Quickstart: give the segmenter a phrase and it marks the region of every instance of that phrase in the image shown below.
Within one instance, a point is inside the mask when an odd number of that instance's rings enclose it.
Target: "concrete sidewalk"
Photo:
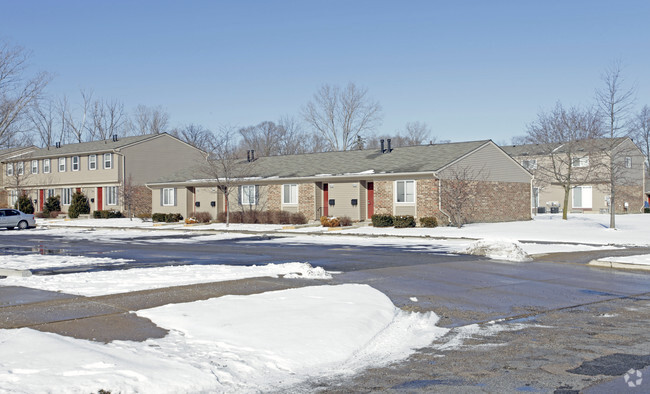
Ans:
[[[30,328],[45,332],[50,332],[72,337],[106,343],[116,340],[144,341],[149,338],[161,338],[167,334],[167,330],[157,326],[148,319],[137,316],[133,311],[157,307],[168,304],[190,302],[228,295],[247,295],[319,284],[323,281],[311,280],[272,278],[265,277],[164,288],[93,297],[78,296],[19,287],[0,287],[0,329]]]

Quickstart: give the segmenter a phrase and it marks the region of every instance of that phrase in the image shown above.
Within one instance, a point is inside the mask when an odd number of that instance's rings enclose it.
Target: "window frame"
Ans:
[[[24,174],[24,162],[18,162],[16,168],[16,172],[18,176],[23,176]]]
[[[88,169],[92,171],[97,169],[97,155],[95,154],[93,154],[88,156]]]
[[[161,206],[176,206],[176,189],[174,188],[163,188],[161,192]]]
[[[13,176],[14,172],[14,167],[13,163],[7,163],[6,166],[6,175],[9,176]]]
[[[103,169],[112,169],[112,153],[104,153],[103,156]],[[108,166],[107,164],[108,162]]]
[[[119,187],[117,186],[106,186],[105,189],[105,205],[108,206],[115,206],[119,205]]]
[[[61,204],[63,205],[67,205],[67,206],[71,205],[72,199],[73,189],[71,188],[62,188],[61,199]]]
[[[34,174],[38,174],[39,172],[39,161],[37,160],[32,160],[31,163],[31,173]]]
[[[239,190],[240,194],[239,199],[241,205],[246,205],[250,206],[258,204],[257,193],[257,185],[241,185]],[[252,187],[252,197],[253,201],[250,201],[251,197],[251,193],[250,191]],[[244,197],[246,197],[246,202],[244,198]]]
[[[72,156],[71,159],[71,170],[74,171],[79,171],[80,169],[80,156]],[[76,164],[75,162],[76,160]]]
[[[298,205],[298,184],[282,184],[282,205]],[[287,187],[289,188],[289,192],[287,194]],[[289,197],[289,201],[287,203],[287,197]]]
[[[573,186],[572,191],[571,200],[572,208],[583,209],[593,209],[593,190],[592,186],[580,185],[582,186]],[[576,206],[576,193],[575,195],[577,189],[580,189],[580,206]],[[589,204],[584,204],[586,203],[584,190],[589,190]]]
[[[526,159],[521,161],[521,165],[526,169],[529,170],[533,170],[537,169],[537,160],[535,159]]]
[[[395,197],[394,199],[396,204],[407,204],[411,205],[415,204],[416,196],[416,180],[397,180],[394,185],[395,189]],[[400,183],[404,185],[403,194],[404,201],[400,201],[399,185]],[[408,189],[407,185],[412,185],[412,193],[410,194],[408,193]],[[408,201],[407,196],[412,196],[412,201]]]
[[[66,172],[67,161],[65,157],[60,157],[62,158],[58,158],[58,172],[63,173],[61,172]]]
[[[11,206],[15,206],[18,200],[18,190],[14,189],[10,190],[10,204]]]
[[[584,168],[589,166],[589,159],[588,155],[583,157],[575,158],[572,159],[571,166],[573,168]]]
[[[625,168],[632,168],[632,157],[630,156],[626,156],[624,159],[624,164]]]
[[[48,157],[48,159],[43,159],[43,173],[50,173],[51,171],[51,161]]]

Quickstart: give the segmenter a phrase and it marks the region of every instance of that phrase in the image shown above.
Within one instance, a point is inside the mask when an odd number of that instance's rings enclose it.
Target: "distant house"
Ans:
[[[4,176],[2,186],[9,196],[5,196],[3,202],[13,206],[20,193],[27,193],[34,202],[36,211],[42,211],[46,199],[51,196],[60,196],[62,211],[66,213],[70,204],[72,194],[76,191],[84,192],[90,202],[91,210],[125,210],[125,197],[145,201],[145,209],[150,208],[151,194],[144,184],[168,173],[174,173],[204,159],[203,152],[169,135],[164,133],[120,138],[116,136],[107,140],[53,146],[48,148],[26,150],[18,154],[8,155],[1,159]],[[134,193],[124,193],[127,188]]]
[[[37,148],[33,146],[27,147],[19,147],[4,149],[0,150],[0,162],[3,162],[5,160],[9,160],[13,157],[20,156],[28,153],[37,149]],[[8,192],[2,187],[0,187],[0,208],[4,207],[8,207],[9,200],[8,199]],[[0,185],[4,185],[4,181],[6,172],[4,171],[0,171]]]
[[[192,216],[197,212],[209,212],[214,218],[227,210],[277,210],[303,213],[310,220],[317,220],[322,216],[347,216],[356,221],[368,220],[374,214],[411,215],[417,218],[434,216],[447,223],[455,203],[461,197],[467,199],[464,209],[468,222],[492,222],[530,219],[531,174],[490,140],[418,146],[364,150],[358,150],[242,159],[239,164],[243,169],[235,180],[237,190],[232,193],[226,207],[224,196],[214,178],[197,168],[168,175],[147,184],[152,190],[152,208],[154,212],[179,213],[186,217]],[[454,193],[458,193],[458,198],[452,202]]]
[[[615,139],[604,138],[577,141],[570,143],[542,144],[530,144],[510,146],[503,146],[504,150],[534,175],[531,205],[534,212],[560,212],[565,209],[575,213],[606,213],[610,211],[610,158],[615,157],[614,172],[616,182],[615,197],[616,213],[640,212],[646,198],[645,165],[646,158],[630,138],[619,138]],[[569,183],[557,179],[567,180],[571,173],[570,193],[567,204],[564,203],[564,185]]]

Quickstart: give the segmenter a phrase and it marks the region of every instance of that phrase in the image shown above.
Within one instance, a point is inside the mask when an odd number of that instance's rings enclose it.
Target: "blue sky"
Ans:
[[[499,143],[521,134],[540,110],[552,108],[558,100],[567,105],[593,105],[594,90],[601,86],[601,73],[616,60],[620,60],[627,85],[637,87],[637,109],[650,102],[650,82],[647,75],[650,62],[650,2],[644,1],[308,1],[26,1],[1,0],[0,38],[33,51],[32,68],[52,72],[55,77],[47,89],[52,98],[67,94],[71,102],[79,101],[79,89],[93,90],[95,98],[118,99],[130,110],[139,104],[163,107],[170,115],[171,127],[195,123],[215,130],[219,125],[248,126],[287,115],[299,118],[301,109],[322,84],[344,85],[351,81],[368,89],[369,95],[383,106],[383,123],[378,132],[384,134],[394,133],[410,121],[426,122],[438,138],[459,141],[491,138]]]

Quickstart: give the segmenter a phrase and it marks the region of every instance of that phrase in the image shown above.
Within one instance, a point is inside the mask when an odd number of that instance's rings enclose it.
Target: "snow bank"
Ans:
[[[292,262],[292,263],[245,266],[213,265],[191,265],[148,268],[136,268],[120,270],[101,271],[42,276],[34,275],[27,277],[8,277],[0,281],[0,285],[13,285],[86,296],[95,296],[176,286],[260,277],[278,277],[312,279],[332,279],[331,275],[321,267],[313,267],[308,263]]]
[[[480,240],[471,244],[464,252],[464,253],[473,255],[484,256],[494,259],[519,262],[532,261],[530,257],[523,249],[520,243],[516,241],[498,240]]]
[[[435,314],[406,313],[396,308],[384,294],[366,285],[349,284],[336,286],[319,286],[272,292],[249,296],[229,296],[191,303],[168,305],[137,313],[170,330],[168,337],[143,342],[117,341],[106,345],[26,329],[0,330],[3,356],[0,360],[0,379],[3,389],[12,392],[56,392],[81,393],[96,392],[101,389],[124,393],[137,392],[179,393],[194,392],[254,392],[286,389],[307,379],[357,372],[364,367],[382,365],[406,357],[417,348],[426,346],[449,330],[435,326],[439,318]]]
[[[90,265],[124,265],[135,260],[123,259],[101,258],[78,256],[52,255],[28,254],[30,255],[0,255],[0,268],[9,269],[19,269],[24,270],[48,268],[67,267]]]

